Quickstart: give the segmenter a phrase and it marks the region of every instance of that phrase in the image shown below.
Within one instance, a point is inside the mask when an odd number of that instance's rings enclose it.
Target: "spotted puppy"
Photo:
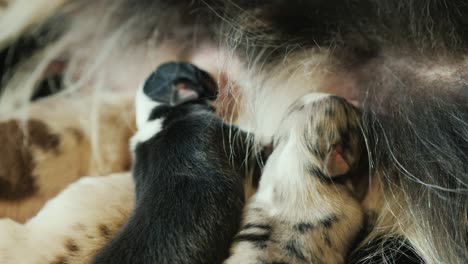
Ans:
[[[344,263],[353,241],[363,226],[363,211],[354,196],[349,177],[351,172],[359,167],[361,154],[363,150],[358,111],[343,99],[323,94],[309,94],[295,103],[291,108],[274,137],[274,149],[265,167],[258,191],[252,198],[246,209],[242,227],[236,238],[231,257],[225,263],[229,264],[270,263]]]
[[[89,263],[98,250],[103,247],[122,226],[132,211],[134,202],[134,193],[131,173],[119,173],[106,176],[84,177],[69,186],[57,196],[46,203],[39,213],[24,224],[19,223],[7,218],[0,220],[0,263],[5,264],[78,264]]]
[[[161,66],[149,78],[137,96],[137,119],[138,131],[131,141],[135,162],[133,170],[136,194],[136,207],[128,222],[123,228],[94,259],[95,264],[146,263],[170,264],[177,263],[198,264],[211,263],[222,263],[228,256],[231,243],[240,226],[244,199],[245,161],[249,152],[247,135],[235,128],[225,124],[216,115],[210,101],[216,98],[216,84],[207,73],[188,63],[169,63]]]

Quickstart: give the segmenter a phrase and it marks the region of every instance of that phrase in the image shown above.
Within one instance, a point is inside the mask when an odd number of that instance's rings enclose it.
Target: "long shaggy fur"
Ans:
[[[261,142],[268,142],[279,122],[275,116],[281,116],[293,101],[306,93],[320,90],[345,97],[362,108],[363,125],[371,170],[368,195],[362,202],[365,207],[376,212],[374,226],[365,241],[382,234],[385,238],[397,236],[408,242],[426,263],[464,263],[468,261],[467,238],[468,153],[467,92],[468,4],[462,0],[388,0],[230,1],[185,1],[145,0],[93,1],[79,0],[66,3],[50,16],[32,17],[27,31],[19,31],[13,36],[24,36],[39,28],[49,27],[49,32],[61,32],[45,45],[39,45],[30,57],[17,60],[9,67],[11,74],[3,83],[4,95],[0,103],[0,113],[5,113],[18,106],[28,104],[31,94],[44,77],[50,65],[59,60],[67,63],[62,75],[67,91],[89,91],[99,98],[99,92],[110,87],[116,90],[137,86],[156,64],[171,59],[192,60],[198,48],[207,46],[226,51],[214,67],[228,73],[233,95],[229,100],[238,100],[240,125],[253,131]],[[0,45],[9,50],[15,42],[14,38],[1,36]]]

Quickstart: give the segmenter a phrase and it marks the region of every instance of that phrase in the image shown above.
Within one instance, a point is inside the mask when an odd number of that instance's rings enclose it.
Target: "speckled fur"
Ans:
[[[133,182],[130,173],[123,173],[100,177],[85,177],[72,184],[56,197],[48,202],[37,215],[24,224],[20,224],[9,219],[0,219],[0,264],[71,264],[88,263],[100,248],[104,246],[126,221],[133,208],[134,198]]]
[[[246,209],[242,227],[237,237],[231,256],[225,263],[229,264],[270,263],[344,263],[353,243],[363,226],[364,215],[360,205],[353,193],[348,174],[357,168],[362,155],[363,145],[360,129],[359,112],[342,98],[318,94],[309,94],[299,100],[292,106],[275,135],[274,150],[267,163],[257,192],[251,199]]]
[[[467,231],[468,141],[468,95],[467,90],[468,70],[468,6],[465,0],[334,0],[221,1],[217,0],[103,0],[45,1],[10,0],[1,6],[1,28],[14,34],[0,35],[0,46],[4,49],[0,57],[6,66],[1,70],[4,92],[0,100],[0,114],[30,104],[29,100],[36,87],[46,79],[49,67],[58,60],[65,63],[65,68],[58,73],[65,79],[64,87],[74,92],[74,101],[78,102],[83,92],[90,91],[99,99],[105,89],[116,92],[135,87],[159,63],[169,60],[189,61],[196,57],[204,57],[212,69],[227,73],[226,83],[233,83],[232,89],[225,89],[224,94],[235,94],[226,100],[238,107],[232,118],[255,134],[260,143],[268,143],[290,104],[304,94],[319,91],[338,95],[356,103],[362,110],[362,125],[368,148],[370,177],[362,177],[368,184],[361,201],[364,208],[373,210],[375,226],[357,250],[372,244],[355,261],[383,263],[396,262],[395,254],[400,255],[400,243],[408,245],[406,252],[414,250],[415,262],[438,263],[468,263]],[[41,42],[32,49],[19,47],[23,40],[31,37]],[[378,236],[387,241],[397,236],[397,243],[379,243]],[[19,22],[17,12],[6,15],[10,10],[26,14]],[[38,28],[55,34],[37,34]],[[13,1],[24,5],[12,5]]]
[[[87,115],[88,109],[82,107],[82,104],[92,105],[92,97],[84,95],[79,100],[65,97],[50,97],[35,103],[28,107],[8,114],[0,114],[0,138],[3,142],[2,149],[4,155],[0,154],[0,218],[5,217],[23,223],[35,215],[49,199],[53,198],[70,184],[85,176],[91,175],[96,176],[125,171],[130,168],[130,153],[128,149],[128,141],[135,128],[133,112],[133,94],[127,95],[109,96],[104,100],[100,101],[102,107],[96,120],[90,119]],[[98,139],[102,145],[97,148],[92,143]],[[95,128],[100,132],[93,136],[91,130]],[[22,116],[26,113],[28,117],[26,121]]]

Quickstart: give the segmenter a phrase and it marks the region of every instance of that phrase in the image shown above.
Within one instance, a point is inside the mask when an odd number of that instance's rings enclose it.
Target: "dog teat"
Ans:
[[[177,105],[186,102],[201,99],[214,100],[217,95],[217,85],[213,78],[205,71],[202,70],[192,64],[184,62],[171,62],[160,65],[147,79],[144,84],[143,90],[144,94],[154,101],[171,105]]]

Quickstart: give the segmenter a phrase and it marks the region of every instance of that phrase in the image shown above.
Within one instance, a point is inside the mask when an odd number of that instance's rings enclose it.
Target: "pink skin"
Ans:
[[[336,176],[338,176],[346,174],[350,169],[350,167],[348,163],[344,158],[342,146],[339,145],[335,147],[335,148],[328,158],[327,161],[327,168],[331,177]]]
[[[180,51],[173,48],[170,42],[166,45],[162,44],[155,50],[151,52],[143,49],[135,49],[131,56],[123,54],[120,56],[114,56],[101,66],[99,68],[101,76],[104,76],[104,80],[100,80],[100,84],[105,83],[105,87],[115,92],[123,92],[134,91],[155,68],[160,64],[170,61],[188,61],[194,64],[208,72],[217,80],[219,88],[219,96],[216,104],[219,115],[223,117],[226,121],[236,123],[238,112],[236,105],[236,101],[241,100],[238,86],[236,79],[239,75],[241,65],[237,58],[233,56],[226,51],[207,43],[200,46],[195,52],[183,57],[179,55]],[[322,92],[338,95],[345,98],[354,105],[358,105],[356,90],[359,81],[355,74],[345,71],[332,73],[323,86]],[[50,65],[43,75],[47,76],[59,74],[65,70],[67,66],[67,61],[62,59],[56,59]],[[84,66],[75,68],[77,79],[83,70]]]
[[[356,87],[358,87],[359,79],[355,74],[348,72],[338,72],[333,74],[332,72],[333,76],[328,77],[324,85],[324,92],[339,96],[345,98],[349,102],[355,106],[359,108],[359,102],[357,98],[358,96]]]
[[[238,93],[238,84],[236,84],[235,78],[238,74],[240,65],[236,58],[232,58],[228,61],[229,56],[227,52],[208,44],[203,46],[194,53],[193,53],[189,60],[190,62],[207,71],[217,80],[218,86],[218,98],[216,104],[218,110],[218,114],[228,122],[236,122],[238,112],[235,106]]]

